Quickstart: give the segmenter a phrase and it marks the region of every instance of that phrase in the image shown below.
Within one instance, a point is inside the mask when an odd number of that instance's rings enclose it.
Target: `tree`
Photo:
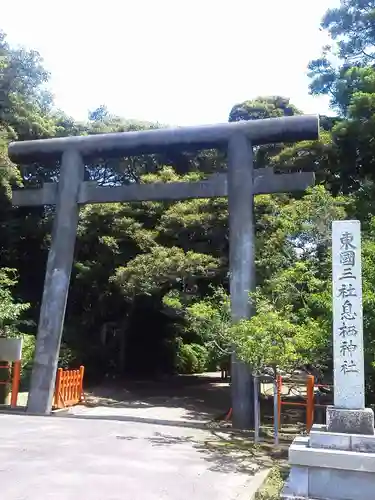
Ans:
[[[105,121],[108,117],[109,119],[109,113],[107,108],[105,105],[101,105],[93,111],[89,112],[89,121]]]
[[[328,9],[321,22],[321,28],[329,33],[333,43],[323,48],[321,57],[310,62],[309,69],[312,80],[310,87],[312,94],[326,94],[331,96],[333,105],[343,113],[347,104],[340,101],[341,80],[345,77],[347,70],[354,67],[363,67],[368,64],[372,65],[375,57],[375,32],[373,27],[375,16],[375,2],[371,0],[341,0],[339,8]]]
[[[13,95],[22,95],[27,102],[36,102],[42,110],[47,111],[52,102],[52,96],[42,87],[48,80],[49,76],[48,72],[44,69],[42,59],[39,53],[33,50],[27,50],[23,48],[11,48],[6,41],[6,36],[4,32],[0,30],[0,47],[2,78],[1,81],[1,97],[0,101],[3,110],[11,107],[9,100]]]
[[[373,28],[375,12],[375,2],[360,0],[341,0],[339,7],[327,10],[320,26],[330,35],[332,42],[329,46],[323,47],[322,57],[310,62],[309,66],[311,81],[310,90],[313,95],[330,95],[331,106],[341,115],[341,120],[336,120],[326,137],[325,151],[318,152],[316,159],[319,163],[323,160],[325,176],[333,192],[349,193],[356,192],[361,193],[364,185],[368,186],[368,181],[373,182],[374,174],[374,153],[372,149],[373,125],[374,63],[375,32]],[[290,152],[289,161],[294,162],[297,151]]]
[[[283,315],[268,304],[257,304],[257,314],[249,320],[244,319],[233,325],[231,329],[231,333],[238,357],[250,365],[255,373],[260,374],[264,373],[267,368],[272,368],[275,378],[280,370],[291,370],[307,362],[303,354],[307,339],[306,332],[298,325],[294,324]]]
[[[0,337],[8,338],[21,336],[22,316],[25,311],[29,308],[29,304],[16,302],[13,297],[11,289],[16,283],[16,274],[14,269],[0,268]],[[0,386],[0,404],[5,404],[8,396],[10,387],[8,383],[2,383]],[[10,376],[9,369],[4,367],[4,360],[0,360],[2,366],[0,369],[0,382],[7,382]]]
[[[219,363],[228,359],[233,349],[231,333],[231,325],[230,302],[228,294],[223,287],[219,287],[215,288],[211,287],[211,294],[187,306],[185,311],[187,324],[186,335],[191,335],[206,347],[207,351],[207,364],[206,368],[210,368],[216,370]]]
[[[236,104],[231,110],[229,116],[229,121],[255,120],[259,119],[274,118],[286,116],[292,116],[302,114],[294,105],[290,103],[290,99],[282,96],[278,96],[262,97],[260,96],[255,99]],[[274,145],[265,145],[254,148],[254,162],[255,168],[265,167],[269,166],[273,156],[279,153],[284,148],[283,144],[279,143]]]

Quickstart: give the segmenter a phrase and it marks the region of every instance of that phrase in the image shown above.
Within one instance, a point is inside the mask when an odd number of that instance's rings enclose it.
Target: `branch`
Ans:
[[[220,346],[219,345],[215,340],[212,340],[212,341],[217,349],[223,354],[227,355],[232,353],[232,350],[228,351],[228,349],[224,349]]]
[[[362,49],[361,52],[364,56],[369,58],[373,60],[375,60],[375,56],[371,55],[366,53],[364,49]]]

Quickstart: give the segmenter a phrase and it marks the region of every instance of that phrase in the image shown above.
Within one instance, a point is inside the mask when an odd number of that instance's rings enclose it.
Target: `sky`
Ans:
[[[327,8],[337,6],[340,0],[193,0],[188,2],[180,0],[68,0],[56,3],[50,0],[19,0],[1,5],[0,28],[6,32],[11,45],[22,45],[39,51],[51,76],[49,86],[55,97],[55,105],[78,120],[87,120],[88,112],[105,103],[111,113],[130,119],[148,120],[173,125],[189,125],[227,121],[230,110],[234,104],[263,95],[280,95],[291,98],[291,102],[307,113],[328,113],[328,99],[308,96],[307,64],[310,60],[320,56],[322,46],[329,41],[326,34],[319,29],[320,21]]]

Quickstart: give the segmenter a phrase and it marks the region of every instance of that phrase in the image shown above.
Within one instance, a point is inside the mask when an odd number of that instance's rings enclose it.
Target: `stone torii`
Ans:
[[[47,265],[27,411],[31,413],[49,414],[51,408],[72,265],[80,205],[92,203],[124,202],[154,200],[179,200],[195,198],[228,197],[229,212],[230,280],[231,309],[233,321],[250,317],[252,312],[248,294],[255,289],[255,273],[253,199],[256,194],[302,191],[314,183],[314,173],[298,173],[276,174],[270,169],[253,169],[253,146],[274,143],[317,139],[319,135],[319,120],[317,116],[298,116],[200,126],[137,131],[14,142],[9,145],[9,157],[17,164],[28,164],[52,159],[60,161],[60,177],[58,183],[46,183],[42,189],[21,189],[13,191],[13,206],[57,205]],[[171,147],[178,147],[180,151],[208,149],[227,147],[228,169],[226,174],[219,174],[200,182],[137,184],[114,187],[100,187],[90,182],[84,182],[84,162],[97,158],[121,157],[164,152]],[[253,387],[251,369],[232,356],[232,402],[234,427],[242,429],[251,428],[253,424]]]

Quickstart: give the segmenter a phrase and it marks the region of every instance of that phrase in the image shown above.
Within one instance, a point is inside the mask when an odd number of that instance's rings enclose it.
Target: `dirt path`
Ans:
[[[103,385],[93,388],[85,393],[85,404],[72,409],[71,414],[80,415],[120,418],[133,420],[137,418],[156,421],[188,422],[193,423],[205,423],[224,415],[230,409],[230,390],[228,382],[223,382],[218,374],[206,374],[202,376],[179,376],[157,381],[129,381],[122,383]]]

